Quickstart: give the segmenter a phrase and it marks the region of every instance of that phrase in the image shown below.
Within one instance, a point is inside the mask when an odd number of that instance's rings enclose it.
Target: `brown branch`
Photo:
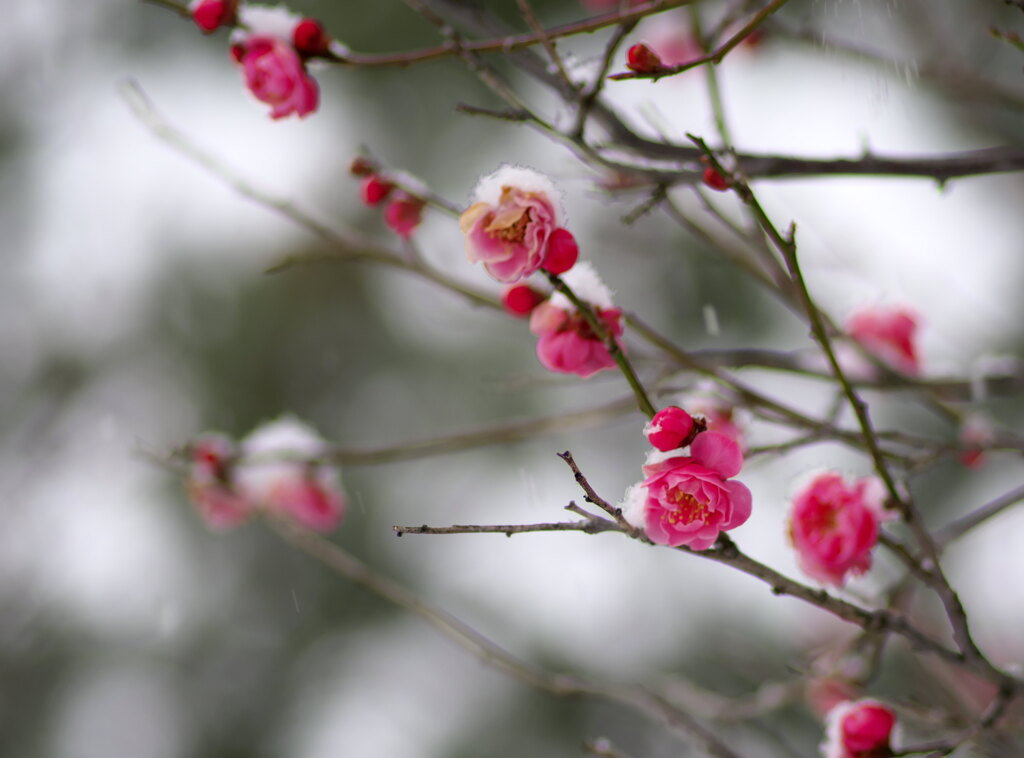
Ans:
[[[515,534],[538,532],[573,531],[589,534],[595,534],[612,531],[621,533],[622,529],[618,525],[592,515],[589,520],[566,522],[554,522],[527,524],[485,525],[454,525],[442,527],[432,527],[427,525],[415,526],[404,526],[396,525],[391,528],[399,538],[405,534],[430,535],[462,534],[477,533],[481,534],[496,533],[510,537]]]
[[[709,63],[717,65],[736,47],[741,43],[763,23],[765,19],[774,13],[789,0],[773,0],[752,17],[750,21],[724,43],[713,51],[688,62],[674,66],[667,66],[651,73],[625,72],[609,76],[613,80],[640,79],[657,80],[682,73],[696,67]]]
[[[486,663],[524,683],[559,697],[591,696],[629,707],[652,718],[661,720],[681,736],[702,746],[707,753],[715,758],[742,758],[719,738],[716,733],[699,722],[690,714],[660,696],[640,687],[601,682],[576,675],[550,672],[512,654],[459,619],[428,604],[402,585],[378,573],[343,549],[314,533],[284,519],[269,519],[271,526],[283,539],[333,571],[425,621],[458,645]]]
[[[972,530],[987,520],[1000,514],[1011,507],[1024,500],[1024,484],[1012,490],[939,529],[935,533],[934,538],[937,545],[943,547]]]

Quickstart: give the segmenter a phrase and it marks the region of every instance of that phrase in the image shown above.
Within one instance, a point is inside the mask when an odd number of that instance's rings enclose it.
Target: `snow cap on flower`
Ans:
[[[302,118],[315,111],[319,103],[319,90],[316,80],[308,74],[300,57],[291,45],[273,36],[252,36],[232,49],[244,72],[247,87],[258,100],[272,106],[270,117],[277,119],[295,114]]]
[[[251,36],[266,37],[273,37],[290,45],[293,44],[294,32],[296,28],[303,19],[302,15],[290,11],[282,5],[270,6],[245,3],[238,11],[238,20],[243,29],[236,29],[232,36],[232,42],[243,42]]]
[[[614,308],[612,293],[602,280],[596,270],[590,263],[585,261],[578,264],[563,276],[562,280],[573,292],[580,299],[598,308],[606,310]],[[567,312],[575,312],[576,308],[566,296],[556,291],[548,301],[554,306]]]
[[[310,528],[324,531],[332,529],[341,521],[346,504],[336,469],[324,463],[310,462],[328,452],[326,444],[312,428],[290,415],[263,425],[252,432],[241,444],[242,462],[237,471],[238,491],[258,507],[290,517]]]
[[[826,740],[820,745],[823,758],[887,758],[892,755],[890,742],[896,719],[894,712],[885,704],[872,699],[842,702],[833,708],[826,717]]]
[[[473,202],[482,202],[492,206],[499,206],[506,187],[513,187],[523,192],[545,197],[554,209],[554,221],[557,226],[563,222],[562,194],[548,176],[528,167],[503,163],[494,172],[480,178],[473,191]]]
[[[693,440],[690,455],[672,455],[661,453],[650,456],[643,470],[647,478],[635,487],[642,492],[631,491],[627,495],[626,506],[630,513],[630,523],[636,524],[638,501],[643,497],[642,526],[648,538],[657,543],[674,547],[683,545],[695,550],[706,550],[714,544],[721,532],[733,529],[746,522],[751,513],[752,497],[748,487],[731,479],[742,469],[743,457],[737,444],[725,435],[714,432],[702,432]]]
[[[794,495],[789,525],[789,534],[802,571],[819,582],[841,587],[850,574],[863,574],[872,566],[871,552],[878,539],[880,522],[892,517],[884,510],[885,488],[877,477],[866,477],[849,484],[839,473],[825,471],[812,476]]]

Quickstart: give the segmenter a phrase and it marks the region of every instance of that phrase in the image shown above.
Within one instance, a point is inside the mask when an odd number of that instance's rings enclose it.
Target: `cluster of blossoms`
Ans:
[[[226,436],[213,433],[202,435],[190,446],[191,460],[186,486],[189,495],[203,519],[214,529],[230,528],[261,512],[282,515],[314,530],[328,531],[336,527],[344,515],[346,501],[336,469],[324,463],[310,462],[325,455],[326,444],[310,427],[291,417],[285,417],[258,427],[237,445]]]
[[[893,755],[891,740],[896,718],[892,710],[883,703],[870,699],[842,702],[833,708],[826,717],[826,739],[821,748],[823,758],[889,758]]]
[[[628,489],[623,506],[623,516],[632,524],[642,529],[653,542],[670,546],[686,546],[694,550],[706,550],[714,544],[720,533],[738,527],[747,521],[751,513],[752,499],[749,489],[740,482],[731,480],[742,468],[743,454],[734,440],[719,432],[706,431],[703,419],[696,420],[680,407],[670,406],[657,413],[645,428],[645,433],[656,450],[651,452],[643,469],[646,479]],[[686,446],[690,449],[689,455],[683,452]]]
[[[872,564],[871,552],[878,539],[881,522],[892,516],[884,510],[885,491],[881,483],[876,477],[866,477],[849,484],[839,473],[825,472],[813,477],[794,497],[789,526],[790,539],[795,549],[800,567],[807,575],[822,583],[842,587],[850,574],[864,574]]]
[[[411,193],[399,188],[391,181],[384,176],[368,161],[358,158],[352,163],[350,170],[352,174],[362,178],[360,193],[363,204],[369,207],[377,207],[386,203],[384,210],[384,219],[387,226],[396,234],[404,239],[409,239],[416,227],[420,224],[425,203],[422,199]]]
[[[529,317],[531,331],[538,336],[537,353],[540,362],[551,371],[574,374],[586,378],[601,370],[614,368],[616,364],[607,342],[614,341],[616,345],[623,332],[621,310],[613,305],[611,293],[589,263],[578,263],[579,249],[574,236],[563,224],[563,213],[557,189],[546,176],[525,167],[505,165],[479,181],[474,191],[474,201],[460,217],[467,255],[471,262],[482,262],[490,275],[499,282],[510,284],[502,299],[506,310],[516,316]],[[548,296],[525,284],[516,284],[538,271],[562,277],[561,281],[590,311],[586,314],[565,294],[557,291]]]
[[[271,106],[271,118],[278,119],[294,114],[302,118],[315,111],[319,103],[319,89],[316,81],[307,71],[308,60],[329,55],[332,42],[317,20],[302,17],[283,8],[249,4],[239,4],[237,0],[192,0],[188,8],[195,23],[205,32],[210,33],[222,26],[236,26],[231,36],[231,53],[234,60],[241,65],[248,89],[259,100]]]

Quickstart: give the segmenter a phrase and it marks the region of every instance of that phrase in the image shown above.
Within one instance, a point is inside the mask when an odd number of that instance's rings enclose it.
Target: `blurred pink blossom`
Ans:
[[[255,507],[286,516],[314,530],[327,531],[337,526],[344,514],[346,503],[336,469],[318,459],[327,453],[326,443],[308,426],[294,418],[287,416],[260,426],[241,442],[242,460],[236,471],[237,490]]]
[[[916,343],[918,320],[916,314],[909,309],[901,307],[870,307],[858,311],[849,317],[846,323],[846,332],[869,352],[895,370],[911,376],[918,376],[920,372],[920,365]]]
[[[395,192],[385,208],[384,219],[388,227],[396,234],[405,239],[409,238],[422,219],[424,204],[422,200],[400,190]]]
[[[237,454],[233,442],[224,435],[209,433],[197,438],[190,447],[191,461],[186,486],[189,497],[203,519],[212,529],[221,530],[235,526],[247,519],[253,511],[251,503],[235,491],[232,481],[232,465]]]
[[[888,517],[883,508],[884,491],[880,482],[874,477],[863,478],[850,485],[838,473],[826,472],[817,475],[795,495],[790,519],[789,532],[801,569],[809,576],[822,583],[842,586],[849,574],[862,574],[871,567],[871,551],[878,538],[880,521]]]
[[[633,524],[640,520],[647,536],[656,543],[672,546],[684,545],[696,550],[705,550],[713,545],[721,532],[735,528],[746,522],[751,513],[752,499],[749,489],[740,482],[730,480],[742,468],[743,456],[735,442],[723,434],[703,431],[693,440],[690,456],[658,457],[643,467],[646,479],[633,487],[627,498],[626,516]]]
[[[243,68],[247,87],[257,99],[272,106],[270,117],[278,119],[294,114],[301,118],[315,111],[318,105],[319,95],[317,82],[308,74],[298,53],[288,44],[274,37],[264,36],[251,36],[235,51]]]

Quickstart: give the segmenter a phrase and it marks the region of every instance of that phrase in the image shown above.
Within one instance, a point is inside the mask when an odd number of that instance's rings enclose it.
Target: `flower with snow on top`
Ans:
[[[720,533],[740,526],[750,517],[753,499],[748,488],[740,482],[731,480],[742,469],[743,457],[737,444],[726,436],[715,432],[704,432],[697,435],[691,445],[691,455],[683,455],[652,452],[643,468],[646,478],[628,490],[623,507],[623,516],[632,524],[643,529],[647,537],[656,543],[674,547],[682,545],[695,550],[706,550],[714,544]]]
[[[884,509],[885,492],[882,483],[875,477],[865,477],[849,485],[839,473],[825,472],[816,475],[796,493],[790,515],[789,534],[801,568],[807,575],[822,583],[841,587],[849,574],[864,574],[871,566],[871,552],[878,539],[880,522],[891,517]]]
[[[586,378],[604,369],[614,368],[616,363],[602,337],[595,332],[586,318],[565,295],[556,291],[548,300],[534,308],[530,317],[530,330],[538,336],[537,355],[542,365],[554,372],[575,374]],[[605,331],[614,339],[622,335],[621,310],[613,306],[610,293],[590,264],[581,262],[563,277],[563,281],[579,299],[588,303]]]
[[[202,518],[212,529],[223,530],[237,525],[247,519],[253,511],[251,503],[236,491],[233,481],[233,464],[237,454],[234,443],[223,434],[207,433],[199,437],[190,445],[189,452],[191,458],[186,486],[187,493]]]
[[[896,717],[892,709],[880,702],[872,699],[842,702],[833,708],[826,717],[826,740],[820,745],[823,758],[888,758],[892,755],[891,738],[896,721]]]
[[[315,460],[327,454],[327,444],[308,426],[289,415],[260,426],[241,442],[242,459],[236,471],[237,490],[256,507],[291,518],[307,527],[320,531],[329,531],[338,525],[345,511],[346,503],[336,468]]]
[[[918,376],[922,372],[916,344],[916,338],[918,327],[918,317],[912,310],[902,307],[884,307],[874,306],[861,309],[850,316],[845,325],[846,332],[868,352],[893,369],[909,376]]]
[[[277,119],[294,114],[302,118],[316,110],[319,103],[319,90],[316,80],[308,74],[303,59],[295,47],[294,34],[305,19],[279,6],[244,5],[238,12],[239,20],[244,29],[236,29],[232,36],[232,54],[242,67],[248,89],[258,100],[272,106],[270,117]]]
[[[549,178],[531,169],[519,166],[503,165],[493,173],[481,179],[474,190],[474,202],[459,218],[460,227],[465,236],[466,253],[471,262],[482,262],[490,275],[500,282],[514,283],[544,267],[550,252],[552,265],[560,272],[567,271],[565,260],[570,257],[569,268],[575,262],[576,248],[571,233],[563,228],[559,193]],[[556,244],[555,250],[550,250],[553,238]]]

